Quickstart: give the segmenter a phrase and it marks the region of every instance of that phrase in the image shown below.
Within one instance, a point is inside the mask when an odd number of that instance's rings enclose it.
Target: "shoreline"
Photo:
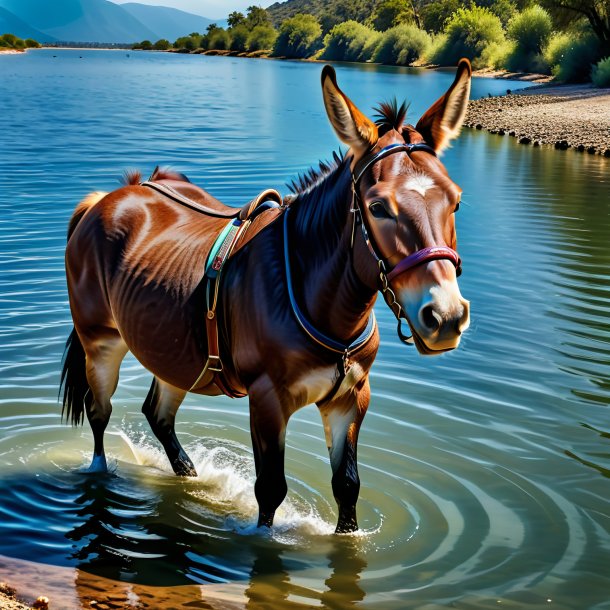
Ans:
[[[579,152],[610,157],[610,89],[595,88],[592,84],[576,85],[560,85],[551,83],[508,93],[504,96],[483,98],[469,102],[464,126],[502,136],[506,135],[516,138],[520,144],[538,146],[547,145],[559,150],[573,149]]]

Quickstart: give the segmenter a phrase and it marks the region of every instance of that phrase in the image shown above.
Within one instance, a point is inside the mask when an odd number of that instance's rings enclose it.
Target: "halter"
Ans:
[[[364,173],[379,161],[395,153],[405,152],[409,155],[419,151],[428,153],[436,157],[436,151],[426,143],[395,143],[385,147],[376,153],[364,158],[356,164],[352,177],[354,225],[352,233],[352,247],[355,233],[355,224],[360,223],[364,240],[369,250],[378,264],[379,270],[380,289],[386,302],[396,317],[398,322],[397,333],[402,342],[412,344],[413,338],[404,334],[401,327],[402,319],[407,319],[403,309],[397,299],[391,283],[398,276],[419,266],[437,260],[448,260],[456,267],[456,275],[460,276],[462,266],[461,259],[457,252],[448,246],[432,246],[421,249],[403,258],[396,265],[391,266],[376,245],[369,236],[370,232],[367,228],[363,209],[364,205],[359,194],[359,185]]]

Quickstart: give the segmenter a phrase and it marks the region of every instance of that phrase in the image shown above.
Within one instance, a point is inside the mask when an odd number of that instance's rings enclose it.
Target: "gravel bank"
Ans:
[[[591,154],[598,154],[610,157],[610,89],[597,89],[589,85],[556,85],[531,88],[499,97],[491,97],[470,101],[465,123],[467,127],[486,130],[491,133],[516,137],[520,143],[537,146],[543,144],[564,150],[570,148]]]

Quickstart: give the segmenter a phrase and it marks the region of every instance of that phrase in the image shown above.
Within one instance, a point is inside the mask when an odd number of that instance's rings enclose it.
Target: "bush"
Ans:
[[[247,46],[248,38],[250,34],[249,30],[245,24],[241,24],[231,28],[230,33],[231,39],[230,48],[232,51],[236,51],[243,52],[247,50]]]
[[[29,38],[24,41],[27,48],[39,48],[41,47],[40,43],[33,39]]]
[[[261,25],[253,28],[249,35],[247,43],[248,47],[248,51],[252,52],[262,50],[267,50],[272,49],[277,38],[277,32],[271,25]]]
[[[555,49],[555,54],[562,50],[558,64],[552,67],[552,73],[560,82],[584,82],[590,79],[592,65],[596,63],[600,58],[600,48],[599,39],[593,35],[589,34],[576,39],[572,38],[568,44],[561,49]]]
[[[139,48],[143,50],[151,50],[152,48],[152,42],[148,40],[144,40],[139,44]]]
[[[610,87],[610,56],[601,60],[593,67],[591,76],[593,84],[597,87]]]
[[[498,43],[491,43],[485,47],[480,58],[480,64],[484,66],[499,69],[504,69],[506,68],[510,58],[514,53],[515,43],[509,40],[505,40]]]
[[[372,49],[378,40],[379,34],[366,26],[355,21],[350,20],[335,26],[331,30],[324,38],[324,43],[325,47],[321,57],[328,60],[351,61],[365,61],[371,58]]]
[[[511,0],[475,0],[477,1],[472,3],[483,8],[487,8],[488,10],[499,18],[503,26],[506,26],[515,13],[516,11],[516,4]],[[531,0],[520,0],[519,4],[522,7],[529,4]]]
[[[10,46],[8,42],[2,37],[0,37],[0,48],[10,48]]]
[[[281,24],[278,36],[274,46],[273,55],[294,58],[303,58],[312,56],[320,47],[322,30],[320,25],[316,18],[312,15],[304,14],[297,14],[294,17],[287,19]]]
[[[169,41],[165,39],[160,39],[154,43],[153,48],[156,50],[160,50],[165,51],[169,49],[171,45]]]
[[[425,55],[431,44],[431,38],[428,33],[411,24],[403,24],[392,28],[383,33],[373,55],[373,60],[382,64],[408,65]]]
[[[573,43],[574,39],[573,35],[564,32],[552,35],[543,51],[543,59],[552,70],[559,67],[558,66],[566,52]]]
[[[513,51],[507,59],[507,67],[512,70],[535,71],[547,71],[549,67],[545,64],[542,52],[548,42],[552,32],[553,26],[549,13],[538,5],[532,5],[514,16],[508,24],[508,35],[515,43]]]
[[[231,37],[229,33],[223,28],[217,27],[210,31],[208,35],[206,36],[207,40],[207,49],[212,50],[229,50],[231,45]]]
[[[174,42],[173,47],[177,49],[181,49],[189,51],[192,51],[198,48],[201,44],[201,39],[199,36],[195,37],[191,36],[185,36],[179,38]]]
[[[481,58],[487,46],[494,44],[502,44],[505,39],[500,19],[487,9],[472,5],[469,9],[461,8],[457,10],[448,22],[445,32],[446,36],[445,44],[437,50],[436,56],[432,60],[443,65],[455,65],[460,58],[465,57],[471,60],[476,67],[483,65]]]

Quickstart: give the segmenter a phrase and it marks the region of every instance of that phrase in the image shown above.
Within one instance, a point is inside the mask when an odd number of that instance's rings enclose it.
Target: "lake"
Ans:
[[[467,129],[444,156],[446,168],[465,193],[457,221],[464,272],[459,285],[472,307],[472,324],[459,350],[432,360],[399,343],[392,314],[381,302],[376,307],[382,343],[371,377],[372,401],[360,435],[359,535],[333,536],[336,512],[323,430],[316,407],[303,408],[289,423],[286,457],[289,494],[271,531],[257,531],[247,401],[189,396],[178,414],[177,432],[201,474],[193,481],[176,478],[140,411],[151,377],[133,358],[126,358],[105,443],[111,474],[99,478],[78,473],[93,451],[89,425],[77,429],[61,424],[57,398],[61,355],[71,325],[63,267],[66,224],[75,206],[89,191],[115,189],[123,170],[137,168],[146,176],[159,164],[174,167],[230,205],[240,205],[268,186],[287,194],[285,183],[339,147],[322,105],[319,64],[136,52],[49,49],[0,58],[0,522],[0,576],[28,594],[49,594],[54,609],[88,607],[91,599],[111,601],[115,607],[263,608],[299,610],[310,608],[430,609],[503,607],[610,610],[610,159],[519,145],[514,140]],[[337,64],[340,86],[366,112],[389,97],[410,98],[409,121],[414,122],[451,84],[453,73]],[[522,83],[475,78],[473,98],[523,87]]]

